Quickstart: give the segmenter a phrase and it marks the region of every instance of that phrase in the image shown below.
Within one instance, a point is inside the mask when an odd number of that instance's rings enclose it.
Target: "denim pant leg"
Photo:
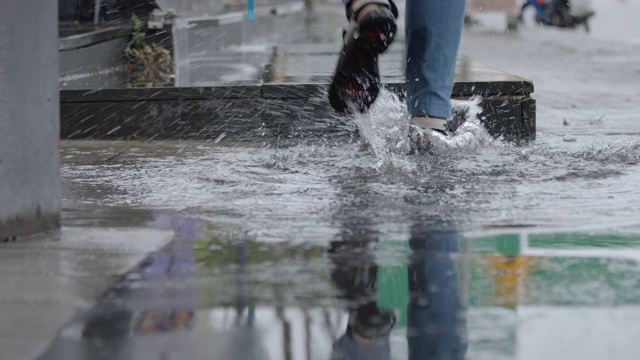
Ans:
[[[451,114],[451,95],[454,82],[455,67],[463,24],[465,9],[465,0],[407,0],[405,11],[407,61],[406,68],[407,102],[408,112],[412,115],[428,115],[449,118]]]

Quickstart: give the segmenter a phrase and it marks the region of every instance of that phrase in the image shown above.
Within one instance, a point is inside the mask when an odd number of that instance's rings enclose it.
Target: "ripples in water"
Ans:
[[[422,155],[408,155],[408,119],[403,103],[385,91],[369,113],[353,117],[362,137],[351,139],[317,139],[291,144],[155,142],[124,153],[107,164],[97,161],[77,162],[87,150],[72,142],[65,145],[63,172],[69,191],[68,204],[94,201],[110,206],[126,206],[174,208],[201,207],[204,216],[229,218],[246,223],[273,238],[290,235],[292,229],[309,228],[324,234],[335,231],[336,222],[365,221],[387,229],[437,214],[442,217],[473,228],[488,226],[561,226],[599,223],[638,218],[640,193],[636,185],[640,179],[637,163],[640,158],[640,141],[633,139],[608,141],[605,137],[569,144],[545,135],[527,146],[519,146],[491,138],[482,127],[477,117],[480,99],[456,102],[456,109],[467,109],[470,116],[446,144]],[[102,145],[88,153],[104,153],[104,158],[119,150]]]

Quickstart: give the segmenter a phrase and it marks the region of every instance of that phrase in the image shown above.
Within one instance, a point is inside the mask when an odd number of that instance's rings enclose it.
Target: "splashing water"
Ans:
[[[388,233],[404,224],[436,214],[467,228],[490,226],[579,226],[637,219],[640,215],[637,205],[640,194],[637,184],[640,177],[640,141],[632,137],[589,136],[572,143],[563,142],[561,136],[548,131],[536,141],[523,146],[491,138],[480,123],[481,98],[453,102],[454,112],[462,123],[455,132],[426,154],[409,155],[409,119],[404,102],[391,92],[384,89],[368,113],[348,117],[324,118],[312,109],[327,102],[325,97],[314,98],[297,114],[301,120],[296,131],[305,136],[274,144],[232,140],[227,136],[209,142],[177,143],[159,141],[146,145],[121,144],[110,149],[101,144],[66,143],[63,172],[67,189],[66,208],[78,213],[91,193],[95,202],[113,207],[126,206],[173,208],[203,206],[202,216],[213,221],[236,223],[260,235],[261,240],[297,239],[322,242],[340,230],[335,223],[360,222],[362,215]],[[360,134],[356,141],[351,135],[357,130]],[[307,134],[312,140],[302,141]],[[311,229],[302,235],[302,229]]]
[[[408,171],[414,170],[415,166],[406,157],[410,149],[408,140],[409,128],[408,118],[402,102],[391,92],[383,89],[375,103],[367,113],[363,114],[356,113],[354,121],[357,126],[363,141],[369,145],[377,160],[375,167],[380,169],[390,164],[393,164]]]
[[[411,151],[411,143],[409,139],[411,128],[409,115],[403,102],[389,90],[383,89],[375,103],[367,113],[355,115],[355,122],[363,139],[370,147],[376,157],[375,167],[380,170],[390,167],[412,172],[416,170],[416,162],[413,156],[408,155]],[[445,136],[437,132],[429,130],[417,130],[427,135],[434,140],[429,153],[434,156],[440,156],[449,155],[453,152],[472,151],[484,146],[489,145],[494,141],[481,124],[478,115],[482,111],[480,97],[475,97],[469,100],[453,100],[453,113],[462,118],[457,120],[461,123],[454,133],[449,136]]]
[[[592,145],[583,151],[576,154],[576,157],[580,157],[586,160],[591,160],[605,163],[632,164],[640,163],[640,140],[636,139],[630,141],[618,140],[599,145]]]

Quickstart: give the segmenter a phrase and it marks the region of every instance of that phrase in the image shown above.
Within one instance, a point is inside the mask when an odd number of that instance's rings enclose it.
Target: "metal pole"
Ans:
[[[254,9],[255,7],[254,0],[248,0],[247,3],[248,16],[248,20],[251,22],[254,21]]]

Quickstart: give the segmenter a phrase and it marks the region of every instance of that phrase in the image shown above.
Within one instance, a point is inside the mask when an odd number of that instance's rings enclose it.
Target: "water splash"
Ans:
[[[400,101],[396,95],[387,90],[382,90],[377,100],[368,112],[364,114],[355,114],[354,121],[357,126],[363,140],[370,148],[376,157],[376,162],[375,167],[379,169],[391,164],[409,171],[415,170],[415,163],[411,162],[407,157],[410,149],[410,145],[408,140],[409,128],[408,116],[405,109],[404,104]]]
[[[576,154],[576,156],[584,159],[598,162],[616,164],[636,164],[640,162],[640,140],[635,139],[633,140],[618,140],[602,144],[589,146],[583,151]]]
[[[452,100],[453,112],[453,118],[449,121],[454,123],[455,131],[448,136],[446,136],[438,132],[427,129],[418,129],[414,126],[413,129],[428,135],[431,139],[430,152],[435,155],[451,155],[452,152],[472,151],[492,144],[494,140],[488,133],[480,121],[478,116],[482,111],[481,103],[482,99],[479,95],[468,100]]]
[[[389,90],[383,89],[375,103],[367,113],[354,115],[354,119],[362,138],[370,147],[376,158],[375,167],[381,171],[389,167],[410,172],[416,171],[416,157],[409,155],[412,151],[410,137],[411,128],[410,123],[410,116],[407,112],[404,102]],[[452,104],[454,115],[453,121],[460,125],[452,135],[448,136],[429,130],[419,130],[433,138],[434,142],[430,148],[429,155],[434,156],[442,156],[449,155],[453,152],[468,152],[489,145],[495,141],[487,132],[482,125],[478,116],[482,111],[480,97],[475,97],[469,100],[454,100]]]

